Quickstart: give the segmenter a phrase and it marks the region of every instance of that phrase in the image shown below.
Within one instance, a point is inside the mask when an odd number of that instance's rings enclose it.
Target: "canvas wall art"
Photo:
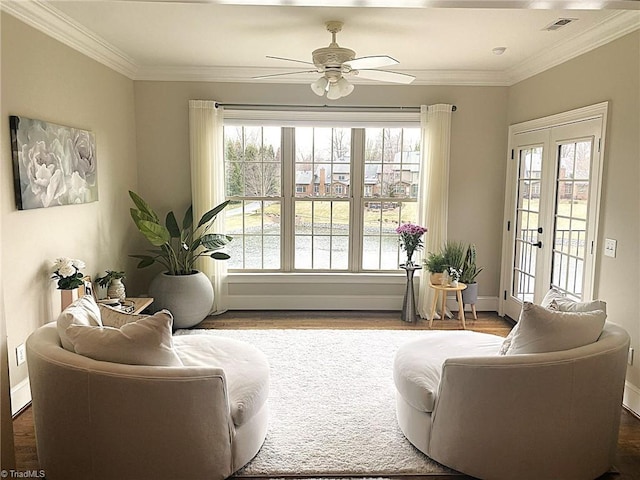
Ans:
[[[98,200],[98,192],[95,137],[92,132],[18,116],[10,116],[10,126],[16,205],[21,210],[94,202]]]

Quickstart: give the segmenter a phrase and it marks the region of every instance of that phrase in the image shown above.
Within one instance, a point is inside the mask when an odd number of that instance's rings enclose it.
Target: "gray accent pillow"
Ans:
[[[163,310],[153,315],[124,325],[120,329],[111,327],[97,327],[85,325],[70,325],[66,333],[72,344],[76,353],[97,360],[132,365],[165,366],[184,366],[174,349],[172,338],[172,316],[167,310]]]
[[[566,350],[590,344],[596,341],[602,332],[606,318],[606,314],[602,309],[589,312],[565,312],[555,311],[524,301],[518,324],[505,355],[541,353]]]

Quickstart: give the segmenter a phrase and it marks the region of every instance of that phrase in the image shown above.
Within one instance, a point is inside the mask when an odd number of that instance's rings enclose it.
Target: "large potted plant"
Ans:
[[[163,225],[156,212],[138,195],[130,190],[130,197],[137,208],[130,208],[131,216],[138,229],[155,248],[148,251],[147,255],[131,255],[140,260],[137,268],[145,268],[159,262],[165,269],[154,278],[149,288],[150,295],[154,297],[154,308],[165,308],[172,312],[175,328],[188,328],[200,322],[210,313],[214,298],[213,288],[208,277],[194,268],[196,259],[207,256],[215,260],[227,260],[230,256],[220,250],[233,239],[229,236],[210,232],[218,214],[228,205],[229,201],[225,201],[204,214],[194,226],[192,206],[187,209],[180,226],[172,210],[167,214]]]
[[[460,280],[461,282],[466,284],[467,288],[462,291],[463,304],[472,304],[475,316],[475,305],[477,301],[478,293],[478,285],[476,278],[483,268],[478,268],[476,264],[476,248],[475,244],[471,244],[467,247],[464,264]]]

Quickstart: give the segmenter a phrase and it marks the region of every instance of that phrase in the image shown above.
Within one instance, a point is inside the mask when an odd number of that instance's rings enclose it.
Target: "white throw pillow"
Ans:
[[[131,365],[172,366],[183,366],[181,361],[174,350],[172,338],[172,316],[166,309],[153,315],[124,325],[119,329],[110,327],[95,327],[84,325],[70,325],[66,332],[69,339],[72,343],[76,353],[98,360]]]
[[[96,302],[92,295],[85,295],[75,301],[62,311],[57,320],[57,329],[63,348],[69,351],[74,352],[73,346],[66,334],[67,328],[73,324],[99,327],[102,326],[100,311]]]
[[[588,312],[566,312],[554,311],[528,302],[524,302],[518,323],[518,327],[513,336],[506,355],[552,352],[571,349],[590,344],[596,341],[600,335],[604,326],[606,315],[605,311],[599,310]]]
[[[606,314],[606,302],[600,300],[596,300],[588,302],[578,302],[566,297],[554,298],[548,308],[563,312],[588,312],[598,310],[603,310]]]
[[[606,302],[600,300],[596,300],[589,302],[578,302],[567,297],[560,291],[555,288],[551,288],[545,295],[541,303],[542,307],[557,311],[566,312],[589,312],[597,310],[602,310],[606,315]],[[505,355],[509,349],[514,336],[517,332],[519,323],[517,323],[505,339],[499,352],[500,355]]]
[[[147,317],[146,315],[129,314],[108,306],[100,304],[98,304],[101,317],[102,325],[115,328],[120,328],[125,324],[137,321]]]
[[[552,287],[545,295],[539,305],[545,308],[550,308],[553,301],[558,300],[562,300],[566,298],[562,292]]]

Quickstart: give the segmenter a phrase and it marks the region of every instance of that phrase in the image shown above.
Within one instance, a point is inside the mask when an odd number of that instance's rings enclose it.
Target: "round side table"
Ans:
[[[464,305],[461,292],[468,287],[465,283],[460,283],[456,286],[442,285],[434,285],[430,283],[429,285],[435,292],[432,304],[429,326],[431,329],[437,306],[438,297],[442,297],[441,318],[444,318],[445,312],[447,292],[455,292],[459,307],[458,316],[462,323],[463,329],[466,329],[464,310]]]

